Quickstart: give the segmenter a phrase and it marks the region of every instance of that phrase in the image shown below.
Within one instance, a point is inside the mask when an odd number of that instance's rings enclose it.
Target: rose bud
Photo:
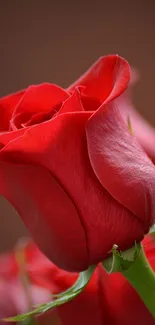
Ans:
[[[82,77],[66,90],[52,84],[43,84],[29,87],[21,92],[0,99],[0,125],[1,129],[0,140],[1,147],[0,154],[0,193],[10,201],[22,219],[38,245],[48,258],[61,268],[76,272],[87,269],[90,265],[95,264],[105,259],[115,243],[119,249],[124,250],[141,241],[155,220],[155,170],[154,166],[126,125],[120,113],[124,101],[120,100],[122,94],[127,89],[130,78],[130,71],[128,63],[116,54],[99,59]]]

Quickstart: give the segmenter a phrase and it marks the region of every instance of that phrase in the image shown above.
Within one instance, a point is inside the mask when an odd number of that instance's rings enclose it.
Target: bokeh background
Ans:
[[[130,0],[86,1],[42,1],[6,0],[0,2],[0,95],[2,96],[15,91],[26,87],[30,84],[40,83],[46,81],[58,84],[65,87],[75,80],[81,74],[101,55],[112,54],[116,53],[126,58],[132,66],[139,70],[141,78],[134,90],[134,102],[137,108],[151,123],[155,125],[155,7],[155,0]],[[27,234],[26,230],[13,208],[2,198],[0,198],[0,251],[10,248],[16,241],[19,236]]]

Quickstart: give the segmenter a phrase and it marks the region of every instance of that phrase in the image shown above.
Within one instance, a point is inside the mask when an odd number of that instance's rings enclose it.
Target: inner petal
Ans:
[[[22,127],[26,127],[37,124],[42,123],[49,120],[53,117],[59,112],[61,105],[62,104],[58,105],[53,109],[49,112],[42,112],[35,114],[33,114],[31,118],[25,123],[22,124]]]
[[[35,86],[29,86],[24,95],[17,105],[11,120],[10,125],[11,129],[14,130],[23,127],[24,123],[25,124],[31,119],[33,115],[43,113],[42,117],[43,116],[52,112],[52,116],[53,114],[53,109],[64,102],[70,95],[63,89],[53,84],[49,84],[45,83],[47,84],[43,84]]]

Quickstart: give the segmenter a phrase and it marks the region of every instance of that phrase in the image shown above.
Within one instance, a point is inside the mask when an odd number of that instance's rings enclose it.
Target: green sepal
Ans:
[[[138,256],[140,252],[141,248],[141,245],[136,243],[135,242],[135,246],[125,251],[118,251],[118,249],[117,245],[114,245],[112,251],[112,256],[111,256],[102,262],[102,264],[105,270],[110,274],[116,272],[121,272],[121,273],[126,270],[131,266]]]
[[[116,244],[112,250],[112,256],[107,259],[102,263],[104,268],[108,273],[119,272],[121,273],[137,292],[152,315],[155,319],[155,274],[150,265],[145,255],[145,253],[141,244],[135,244],[135,246],[128,250],[121,252],[119,252],[116,246]]]

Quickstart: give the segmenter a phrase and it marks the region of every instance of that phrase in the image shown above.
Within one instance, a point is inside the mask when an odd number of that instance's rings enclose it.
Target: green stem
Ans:
[[[154,317],[155,319],[155,274],[150,266],[148,261],[142,248],[138,256],[131,266],[126,270],[121,272],[135,289],[138,293],[150,312]]]

